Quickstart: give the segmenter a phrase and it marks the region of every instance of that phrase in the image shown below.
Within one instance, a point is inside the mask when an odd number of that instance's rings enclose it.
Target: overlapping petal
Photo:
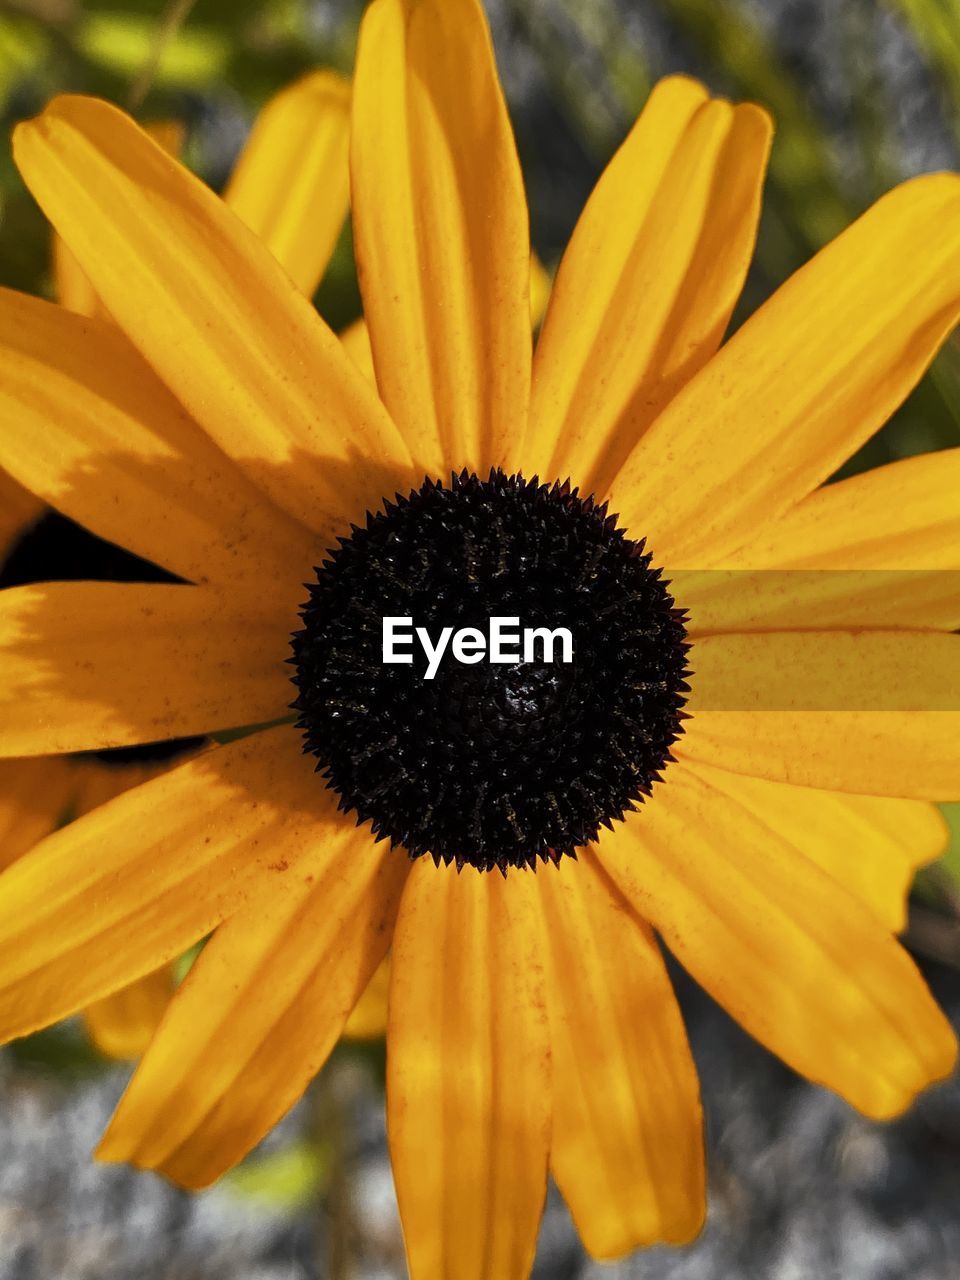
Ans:
[[[11,756],[77,751],[129,745],[267,722],[288,715],[291,688],[283,640],[283,619],[256,613],[201,588],[153,584],[47,583],[8,589],[0,594],[0,657],[5,675],[0,690],[0,755]]]
[[[682,742],[675,749],[676,754],[745,774],[806,787],[879,796],[945,801],[956,797],[960,783],[960,713],[953,711],[767,711],[703,711],[687,722]]]
[[[109,320],[109,314],[75,256],[58,234],[52,236],[52,251],[55,288],[55,296],[60,305],[81,315]],[[168,155],[179,157],[184,142],[185,128],[181,122],[174,120],[160,120],[143,124],[144,130]]]
[[[806,1077],[832,1088],[867,1115],[880,1119],[900,1114],[920,1089],[950,1073],[956,1058],[956,1037],[908,956],[868,907],[746,809],[689,767],[671,766],[664,788],[610,838],[603,836],[597,857],[636,911],[651,921],[686,968],[749,1032]]]
[[[690,660],[693,671],[688,706],[694,721],[705,711],[754,711],[758,712],[851,711],[960,712],[960,636],[917,630],[817,630],[811,629],[738,633],[698,636],[691,645]]]
[[[409,454],[394,424],[340,345],[265,246],[206,186],[171,159],[119,110],[94,99],[67,96],[55,99],[37,119],[16,128],[15,157],[36,199],[78,259],[110,313],[195,418],[277,504],[326,537],[342,523],[344,510],[363,509],[387,490],[386,478],[409,479]]]
[[[960,315],[960,176],[941,174],[917,178],[891,191],[795,274],[736,334],[668,405],[633,450],[612,485],[612,507],[636,536],[646,535],[658,560],[672,568],[701,568],[715,564],[756,537],[759,530],[809,494],[880,427],[916,383]]]
[[[306,850],[315,847],[317,824],[332,819],[331,795],[318,787],[311,762],[302,754],[297,734],[286,725],[213,750],[112,800],[46,838],[0,876],[0,1041],[23,1035],[77,1011],[176,958],[248,902],[261,908]]]
[[[4,470],[0,469],[0,566],[19,538],[42,512],[43,505],[37,497],[26,489]]]
[[[479,0],[374,0],[363,17],[354,83],[351,164],[355,248],[380,393],[425,468],[437,475],[466,465],[481,470],[503,460],[527,417],[531,354],[529,296],[530,250],[525,194],[510,123],[497,78],[486,20]]]
[[[676,754],[753,776],[830,790],[935,801],[953,799],[960,787],[960,637],[933,632],[811,632],[795,631],[700,637],[692,648],[691,715],[675,748]]]
[[[224,201],[265,242],[299,288],[308,298],[314,294],[330,259],[346,215],[349,196],[348,154],[350,86],[346,79],[330,69],[313,71],[277,93],[258,114],[224,193]]]
[[[760,195],[773,126],[761,108],[710,99],[702,86],[681,76],[660,81],[629,136],[603,174],[586,205],[560,266],[536,352],[530,428],[524,451],[524,467],[545,476],[569,476],[586,491],[605,495],[615,474],[656,414],[706,362],[719,346],[749,267],[760,209]]]
[[[144,361],[112,326],[13,291],[0,290],[0,464],[34,493],[101,536],[194,581],[255,582],[258,593],[272,594],[280,583],[289,591],[289,574],[296,584],[318,552],[308,531],[272,506],[200,431]]]
[[[171,965],[167,964],[87,1006],[84,1012],[84,1021],[88,1034],[101,1054],[122,1061],[138,1060],[147,1049],[166,1011],[175,990]]]
[[[344,1037],[360,1040],[382,1039],[386,1036],[388,1023],[388,1007],[390,976],[389,957],[385,957],[371,978],[365,990],[351,1012],[344,1029]]]
[[[692,627],[700,631],[857,626],[958,629],[960,618],[960,449],[951,449],[904,459],[817,490],[768,526],[744,548],[725,559],[715,570],[674,575],[674,588],[691,614]]]
[[[52,831],[66,814],[76,793],[77,783],[76,772],[69,761],[38,757],[0,761],[0,870],[10,865]]]
[[[391,1155],[412,1280],[526,1280],[531,1266],[546,1186],[551,1087],[548,1022],[542,971],[543,940],[536,879],[531,873],[515,872],[506,877],[434,866],[428,857],[414,864],[402,898],[392,954],[388,1044],[387,1107]]]
[[[324,1062],[387,947],[409,863],[403,856],[389,856],[363,831],[344,821],[329,798],[327,819],[316,824],[307,849],[294,867],[279,866],[274,889],[265,900],[250,903],[219,928],[194,965],[128,1089],[97,1155],[106,1160],[129,1160],[145,1168],[159,1168],[180,1184],[194,1188],[208,1185],[249,1151],[294,1103]]]
[[[551,1166],[586,1247],[594,1257],[617,1257],[636,1247],[660,1241],[681,1242],[691,1239],[702,1226],[705,1204],[702,1122],[697,1079],[679,1008],[650,928],[635,918],[589,852],[575,863],[564,858],[558,868],[542,867],[537,876],[544,911],[554,1087]]]
[[[933,805],[919,801],[848,794],[801,788],[698,764],[700,776],[733,799],[797,851],[798,856],[810,859],[866,904],[891,931],[899,932],[906,924],[906,905],[915,869],[942,855],[949,841],[949,829],[940,811]]]

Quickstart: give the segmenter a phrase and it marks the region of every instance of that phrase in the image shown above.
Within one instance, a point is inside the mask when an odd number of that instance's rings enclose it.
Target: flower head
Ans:
[[[643,1242],[688,1240],[702,1222],[704,1181],[697,1079],[654,931],[699,981],[769,1048],[873,1117],[891,1117],[954,1065],[955,1038],[896,938],[911,868],[943,847],[943,824],[929,802],[960,792],[957,710],[873,710],[877,691],[893,682],[922,707],[934,675],[956,693],[955,492],[957,458],[921,459],[820,488],[907,394],[960,313],[960,179],[936,175],[897,188],[790,280],[724,347],[720,344],[750,259],[770,129],[762,110],[714,100],[686,78],[663,81],[588,202],[560,268],[534,356],[531,348],[527,217],[517,157],[478,0],[374,0],[363,21],[352,106],[351,172],[354,230],[376,391],[255,234],[112,107],[88,99],[60,98],[16,136],[17,163],[122,332],[7,293],[0,308],[0,412],[0,463],[72,516],[174,571],[188,583],[23,588],[2,598],[0,633],[11,675],[0,701],[0,748],[11,755],[84,749],[246,726],[252,731],[133,791],[43,842],[0,881],[0,1032],[15,1036],[73,1010],[212,934],[141,1063],[100,1150],[198,1187],[214,1180],[265,1133],[318,1071],[374,971],[390,948],[387,1119],[412,1276],[526,1276],[550,1165],[591,1252],[611,1257]],[[376,663],[384,607],[520,610],[546,625],[572,598],[573,670],[452,667],[433,683],[414,662],[387,674]],[[862,705],[711,708],[704,692],[718,668],[769,681],[786,662],[808,686],[842,664]],[[768,575],[725,593],[709,570],[896,568],[901,550],[924,544],[925,591],[891,581],[876,629],[872,593],[852,579],[842,599]],[[292,634],[300,729],[289,713]],[[895,507],[878,539],[876,508]]]

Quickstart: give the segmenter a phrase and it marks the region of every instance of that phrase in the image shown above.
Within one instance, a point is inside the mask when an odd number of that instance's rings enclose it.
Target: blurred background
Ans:
[[[714,91],[769,107],[778,125],[755,264],[734,324],[895,181],[924,171],[960,167],[960,2],[942,0],[486,0],[529,192],[534,243],[547,267],[555,266],[585,198],[660,75],[680,70],[700,77]],[[97,1054],[79,1024],[71,1023],[0,1050],[0,1280],[375,1280],[405,1275],[385,1142],[382,1105],[383,1047],[375,1040],[341,1045],[308,1096],[246,1163],[210,1192],[188,1198],[151,1175],[93,1165],[89,1157],[130,1069]],[[960,1086],[951,1082],[923,1098],[910,1116],[890,1126],[868,1125],[832,1096],[802,1082],[749,1041],[706,997],[676,973],[706,1096],[710,1181],[710,1219],[701,1240],[683,1251],[654,1250],[614,1266],[589,1263],[556,1193],[548,1199],[535,1276],[549,1278],[680,1280],[956,1280],[960,1275]],[[49,229],[20,182],[9,155],[9,128],[62,90],[99,94],[147,119],[174,118],[186,125],[185,161],[216,189],[222,186],[257,110],[271,94],[305,70],[326,64],[349,74],[362,4],[354,0],[0,0],[0,284],[51,295]],[[918,878],[907,939],[950,1015],[960,1024],[960,806],[945,806],[955,847]],[[909,454],[960,445],[960,346],[952,339],[904,408],[846,469],[855,470]],[[348,227],[315,302],[337,328],[360,313]],[[58,577],[56,557],[73,555],[63,530],[42,576]]]

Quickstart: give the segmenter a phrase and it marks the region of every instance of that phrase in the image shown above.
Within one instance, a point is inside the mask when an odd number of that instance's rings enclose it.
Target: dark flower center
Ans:
[[[303,742],[345,809],[371,821],[374,834],[419,855],[490,871],[573,854],[649,795],[681,730],[687,670],[684,618],[642,544],[629,540],[603,506],[564,485],[493,472],[486,481],[464,472],[447,486],[434,481],[368,517],[319,568],[292,644]],[[508,619],[498,662],[490,619]],[[384,618],[396,629],[396,646],[388,650]]]

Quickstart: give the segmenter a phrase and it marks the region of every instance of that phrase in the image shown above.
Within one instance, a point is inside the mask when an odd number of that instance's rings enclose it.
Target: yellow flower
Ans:
[[[891,1117],[954,1065],[955,1037],[895,937],[912,866],[942,849],[944,826],[930,802],[960,794],[960,717],[955,710],[864,710],[887,684],[927,708],[934,680],[956,706],[957,452],[911,461],[820,488],[909,392],[960,313],[960,179],[937,175],[898,187],[811,262],[721,348],[752,249],[770,126],[762,110],[714,100],[686,78],[663,81],[591,196],[560,268],[534,357],[530,349],[528,224],[519,167],[478,0],[374,0],[363,22],[352,104],[351,176],[355,242],[379,397],[256,235],[113,108],[86,98],[60,98],[14,139],[21,172],[123,333],[7,292],[0,308],[0,465],[72,516],[195,585],[59,585],[7,592],[0,608],[0,748],[8,755],[54,753],[248,726],[252,732],[118,798],[44,841],[0,879],[0,1035],[20,1035],[85,1005],[213,934],[167,1012],[99,1152],[203,1187],[241,1157],[285,1112],[320,1067],[389,947],[388,1133],[412,1276],[523,1277],[530,1267],[549,1165],[593,1254],[611,1257],[644,1242],[688,1240],[703,1220],[704,1178],[697,1080],[654,932],[752,1035],[872,1117]],[[469,626],[499,594],[556,626],[576,601],[577,664],[446,665],[435,682],[378,660],[382,606],[410,599],[431,618]],[[704,707],[704,672],[734,670],[769,685],[786,659],[805,677],[846,663],[856,697],[837,709]],[[840,599],[768,568],[889,570],[877,630],[869,575],[854,573]],[[525,484],[489,468],[564,478],[610,499],[620,525],[562,486]],[[654,566],[666,566],[688,618],[695,688],[683,723],[684,624]],[[288,722],[293,673],[303,734]],[[432,859],[374,842],[373,830]],[[340,793],[317,776],[304,739]]]

